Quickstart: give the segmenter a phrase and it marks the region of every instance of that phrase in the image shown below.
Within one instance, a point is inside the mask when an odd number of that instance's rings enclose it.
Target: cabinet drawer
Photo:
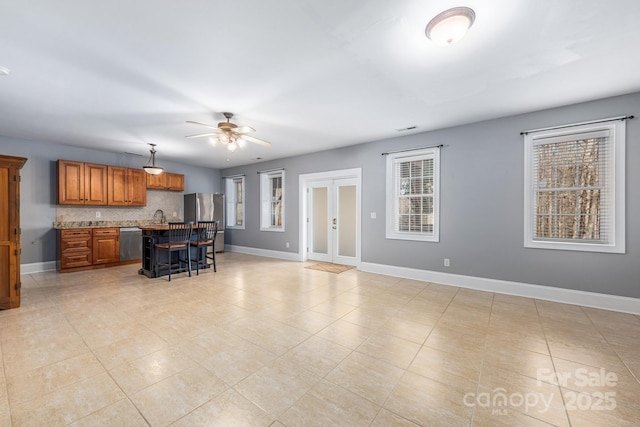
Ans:
[[[62,238],[63,237],[68,237],[72,236],[77,237],[83,236],[90,237],[91,235],[91,229],[63,229],[61,230],[60,230]]]
[[[92,265],[92,251],[85,251],[81,252],[66,254],[62,254],[61,259],[61,269],[76,267],[84,266],[88,266]]]
[[[74,252],[91,250],[92,246],[92,240],[91,236],[81,237],[66,237],[61,239],[60,244],[61,245],[60,249],[63,254]]]
[[[96,228],[94,229],[93,230],[93,236],[119,236],[119,228]]]

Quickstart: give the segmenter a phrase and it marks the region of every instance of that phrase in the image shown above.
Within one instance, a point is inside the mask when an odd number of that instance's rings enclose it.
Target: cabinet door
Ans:
[[[93,229],[93,264],[99,264],[115,262],[119,262],[119,229],[115,228],[111,228],[107,229]]]
[[[128,190],[127,186],[128,182],[127,176],[128,172],[128,168],[111,166],[108,166],[107,170],[108,178],[108,184],[107,195],[108,205],[113,206],[125,206],[129,205],[128,196]]]
[[[155,175],[147,174],[147,189],[156,189],[163,190],[166,188],[165,179],[167,173],[161,173],[163,174]]]
[[[184,191],[184,175],[171,173],[166,173],[166,181],[167,189],[175,191]]]
[[[15,274],[15,269],[14,252],[16,247],[13,241],[11,230],[12,226],[12,213],[9,207],[9,196],[12,185],[11,183],[12,175],[9,168],[2,167],[0,170],[0,264],[0,308],[10,308],[11,297]]]
[[[90,205],[107,205],[107,187],[108,189],[107,180],[108,174],[106,165],[91,164],[87,163],[84,166],[85,186],[84,184],[85,200],[85,204]]]
[[[146,200],[147,180],[146,175],[148,175],[143,169],[128,169],[128,197],[130,206],[146,206]]]
[[[85,205],[85,180],[84,163],[64,160],[58,160],[58,204],[75,205]]]
[[[0,308],[5,309],[20,307],[20,212],[19,187],[20,179],[19,170],[28,159],[16,157],[0,155]]]

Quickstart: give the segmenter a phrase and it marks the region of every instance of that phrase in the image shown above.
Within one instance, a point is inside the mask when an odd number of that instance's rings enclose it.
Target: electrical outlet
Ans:
[[[370,212],[370,219],[376,219],[377,217],[377,213],[375,212]]]
[[[450,259],[446,258],[444,260],[444,266],[446,267],[450,267]]]
[[[285,247],[288,248],[290,247],[290,243],[288,242],[286,242]]]
[[[172,212],[172,217],[175,217],[173,218],[177,217],[177,212]]]
[[[101,212],[97,211],[96,212],[96,218],[101,218]]]

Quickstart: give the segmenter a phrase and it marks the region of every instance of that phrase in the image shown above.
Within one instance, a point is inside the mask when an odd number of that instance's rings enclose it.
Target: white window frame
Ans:
[[[245,229],[246,220],[245,215],[246,208],[245,197],[245,193],[246,189],[244,176],[233,176],[225,178],[226,206],[226,229]],[[236,186],[237,182],[241,182],[242,192],[242,200],[240,201],[243,207],[242,212],[242,225],[236,225],[237,219],[237,212],[236,206],[238,202],[237,200]]]
[[[524,140],[525,144],[524,215],[524,246],[529,248],[614,253],[625,253],[625,150],[626,128],[624,119],[605,123],[576,125],[560,129],[552,129],[533,132],[525,135]],[[557,139],[565,137],[570,141],[571,135],[594,132],[609,131],[609,150],[607,154],[607,175],[606,207],[609,220],[608,229],[611,230],[608,242],[593,242],[558,240],[546,238],[542,240],[534,238],[533,231],[535,226],[536,216],[533,211],[535,207],[534,174],[534,148],[535,144],[551,138]]]
[[[262,172],[260,174],[260,195],[261,199],[260,208],[260,231],[285,232],[285,170],[276,170],[278,171]],[[271,225],[272,210],[271,208],[272,204],[271,195],[272,190],[271,185],[272,179],[280,177],[282,182],[281,209],[281,225]]]
[[[392,239],[409,240],[431,242],[439,242],[439,236],[440,222],[439,218],[440,208],[440,147],[433,147],[431,148],[421,149],[387,154],[386,165],[386,239]],[[396,180],[398,176],[396,172],[396,168],[400,163],[418,160],[429,159],[433,159],[434,166],[433,179],[433,211],[434,223],[432,232],[414,232],[400,231],[398,226],[399,222],[399,186]]]

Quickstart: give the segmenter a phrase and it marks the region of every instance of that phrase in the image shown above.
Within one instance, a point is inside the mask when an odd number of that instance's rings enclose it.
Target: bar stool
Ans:
[[[207,259],[212,259],[213,263],[214,272],[216,272],[215,248],[213,248],[217,234],[218,228],[218,221],[199,221],[197,224],[197,239],[190,242],[191,246],[196,248],[196,260],[195,258],[197,275],[199,275],[199,269],[201,248],[204,248],[204,263],[207,264]],[[213,249],[211,255],[209,255],[207,248],[212,247]]]
[[[189,278],[191,275],[191,266],[189,252],[191,238],[193,227],[193,222],[170,222],[168,225],[168,241],[155,244],[155,276],[158,277],[159,266],[169,266],[169,281],[171,281],[171,274],[173,265],[172,261],[174,252],[178,252],[178,268],[182,262],[188,265]],[[166,263],[159,263],[159,252],[166,251],[168,260]],[[185,258],[180,258],[181,252],[184,252]]]

